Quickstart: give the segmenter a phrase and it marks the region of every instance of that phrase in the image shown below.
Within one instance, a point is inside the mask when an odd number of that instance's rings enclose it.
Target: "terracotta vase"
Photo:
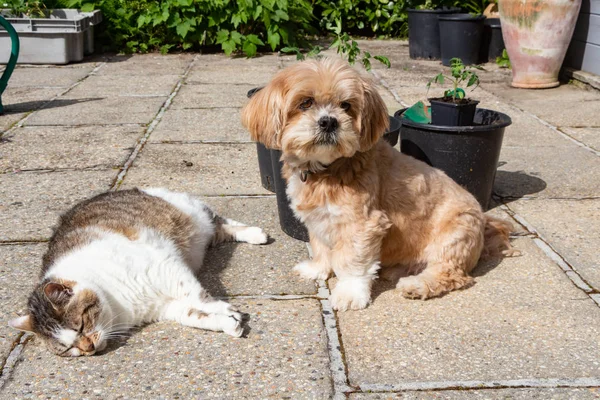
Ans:
[[[551,88],[559,85],[558,75],[573,33],[581,5],[581,0],[499,0],[499,9],[504,41],[511,62],[513,75],[512,86],[522,88]]]

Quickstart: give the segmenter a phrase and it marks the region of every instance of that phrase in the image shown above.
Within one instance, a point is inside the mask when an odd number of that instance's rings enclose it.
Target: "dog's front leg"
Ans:
[[[371,299],[371,289],[372,283],[377,277],[377,272],[380,267],[381,244],[384,236],[391,225],[386,215],[380,211],[374,211],[369,214],[368,219],[357,222],[345,234],[340,236],[340,241],[331,254],[330,259],[334,272],[339,279],[331,295],[331,302],[334,309],[341,311],[363,309],[368,305]]]
[[[294,267],[294,271],[299,274],[303,278],[309,280],[316,280],[320,279],[324,280],[328,279],[331,274],[332,270],[329,260],[329,254],[332,250],[324,244],[312,234],[310,236],[310,243],[312,251],[312,260],[303,261]]]

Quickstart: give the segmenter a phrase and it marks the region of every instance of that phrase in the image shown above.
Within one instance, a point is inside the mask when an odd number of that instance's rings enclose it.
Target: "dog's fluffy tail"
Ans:
[[[518,256],[522,253],[511,245],[509,237],[510,233],[514,230],[513,224],[508,221],[487,215],[485,215],[484,247],[481,254],[481,259],[485,260],[493,258]]]

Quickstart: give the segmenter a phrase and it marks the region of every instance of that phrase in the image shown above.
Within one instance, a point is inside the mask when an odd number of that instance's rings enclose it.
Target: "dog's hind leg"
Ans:
[[[397,287],[405,297],[425,299],[438,296],[450,291],[470,286],[474,281],[468,274],[476,265],[482,251],[484,239],[483,233],[485,224],[483,214],[474,211],[460,214],[454,218],[449,218],[436,234],[436,238],[425,250],[423,254],[426,267],[416,275],[401,278],[398,282]]]

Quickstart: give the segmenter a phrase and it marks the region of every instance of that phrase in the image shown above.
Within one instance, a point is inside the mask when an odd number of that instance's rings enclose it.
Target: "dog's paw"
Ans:
[[[325,280],[329,278],[330,274],[328,270],[321,266],[313,262],[309,261],[303,261],[295,266],[292,270],[304,279],[309,280]]]
[[[426,299],[430,294],[430,288],[422,278],[417,276],[408,276],[400,279],[396,287],[401,293],[404,297],[412,299]]]
[[[268,241],[268,236],[261,228],[257,227],[248,227],[237,233],[236,238],[237,240],[256,245],[262,244],[266,244]]]
[[[358,310],[366,308],[371,299],[370,284],[362,278],[355,279],[350,279],[340,280],[332,291],[330,299],[332,307],[336,310],[340,311],[353,310]]]

